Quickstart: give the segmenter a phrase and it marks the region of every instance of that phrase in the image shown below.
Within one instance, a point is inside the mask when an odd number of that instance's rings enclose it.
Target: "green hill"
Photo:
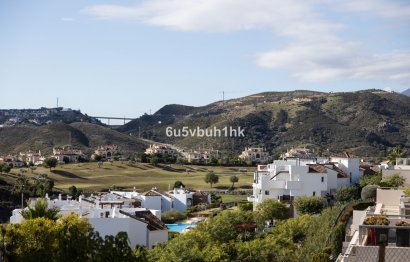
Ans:
[[[237,153],[242,151],[244,147],[254,145],[263,145],[273,152],[278,153],[292,146],[311,146],[325,152],[329,151],[333,153],[348,151],[361,156],[384,156],[390,147],[399,146],[410,149],[410,98],[401,94],[387,92],[379,90],[368,90],[355,92],[333,93],[326,93],[300,90],[289,92],[267,92],[241,98],[224,101],[219,101],[203,107],[190,107],[179,105],[169,105],[162,108],[153,115],[145,115],[121,127],[120,131],[156,141],[172,143],[187,148],[194,148],[200,146],[213,147],[224,151],[233,150]],[[184,126],[194,130],[197,126],[204,129],[216,127],[221,128],[226,126],[239,127],[245,128],[245,137],[241,138],[211,137],[167,137],[166,128],[182,129]]]
[[[41,126],[24,125],[0,129],[0,154],[17,153],[21,151],[32,150],[42,150],[43,153],[47,154],[51,152],[54,146],[60,146],[70,144],[75,147],[83,150],[88,153],[93,152],[96,147],[100,145],[111,144],[119,145],[125,153],[139,151],[146,147],[144,143],[135,138],[106,127],[100,125],[82,122],[77,122],[69,124],[59,123]]]

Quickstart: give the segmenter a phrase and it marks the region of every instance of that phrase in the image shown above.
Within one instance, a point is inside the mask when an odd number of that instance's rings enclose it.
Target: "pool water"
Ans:
[[[170,231],[173,231],[181,233],[182,232],[188,227],[194,227],[196,224],[196,222],[191,222],[193,223],[187,223],[171,224],[166,224],[166,225]]]

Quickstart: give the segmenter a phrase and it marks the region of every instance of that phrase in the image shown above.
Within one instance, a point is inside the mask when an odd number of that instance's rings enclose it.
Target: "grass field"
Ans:
[[[175,181],[179,180],[183,182],[187,188],[192,188],[196,190],[209,190],[211,186],[203,181],[206,174],[210,170],[214,171],[219,177],[219,183],[214,185],[214,188],[224,189],[230,187],[229,177],[235,175],[239,177],[239,182],[235,184],[235,188],[251,188],[252,184],[253,174],[255,167],[247,167],[247,172],[241,172],[238,170],[245,167],[195,166],[180,165],[178,164],[154,166],[150,164],[138,163],[130,165],[126,162],[117,161],[112,163],[105,162],[100,168],[96,162],[74,164],[60,165],[50,171],[48,168],[38,167],[33,173],[29,170],[26,174],[29,177],[37,175],[41,173],[45,173],[55,181],[55,188],[65,190],[74,185],[79,188],[89,191],[96,191],[109,188],[114,185],[130,189],[136,188],[139,191],[145,191],[150,189],[155,186],[160,190],[166,190],[170,187],[172,188]],[[20,169],[13,169],[9,177],[20,172]]]

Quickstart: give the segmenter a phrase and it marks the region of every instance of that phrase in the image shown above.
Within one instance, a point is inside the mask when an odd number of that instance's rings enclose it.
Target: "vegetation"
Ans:
[[[234,184],[238,182],[239,180],[239,178],[238,177],[234,175],[235,176],[231,176],[229,179],[231,183],[232,181],[232,185],[231,188],[233,189],[234,188]]]
[[[140,256],[142,252],[134,253],[129,246],[127,234],[121,231],[117,236],[108,236],[103,239],[97,234],[93,230],[90,224],[86,220],[80,219],[76,214],[70,214],[56,221],[51,220],[43,217],[23,221],[21,224],[10,224],[3,230],[1,238],[3,243],[8,247],[2,250],[6,261],[49,261],[53,262],[76,261],[137,261],[136,253]]]
[[[374,185],[368,185],[364,187],[361,192],[361,199],[365,201],[366,200],[371,200],[375,201],[377,189],[380,186]]]
[[[58,163],[58,160],[57,159],[53,157],[48,157],[50,158],[46,158],[43,162],[43,165],[48,168],[50,168],[50,172],[51,170],[51,169],[56,167]]]
[[[45,218],[56,221],[59,217],[58,214],[60,209],[56,208],[48,208],[47,200],[45,199],[37,199],[36,203],[35,203],[34,207],[33,207],[29,205],[27,206],[28,210],[23,210],[21,213],[22,217],[27,220],[30,219],[41,218]]]
[[[350,202],[352,201],[360,198],[360,189],[358,186],[354,185],[349,185],[351,186],[340,187],[342,188],[337,189],[334,195],[336,200],[336,201],[344,203]]]
[[[174,187],[175,188],[179,188],[183,187],[184,189],[185,186],[182,181],[178,180],[176,182],[175,180]]]
[[[399,158],[404,156],[403,150],[399,147],[394,147],[394,148],[390,150],[388,156],[389,162],[393,165],[397,164],[396,163],[396,158]]]
[[[218,183],[219,179],[219,176],[217,175],[213,172],[208,172],[205,177],[205,182],[209,184],[210,184],[210,185],[212,189],[212,185]]]
[[[262,225],[266,222],[264,221],[269,221],[271,226],[272,225],[273,225],[275,221],[284,219],[289,218],[289,210],[286,206],[285,204],[281,203],[276,200],[272,199],[268,199],[257,205],[256,209],[256,213],[259,224]]]
[[[104,165],[99,168],[97,162],[82,163],[63,165],[56,167],[50,172],[48,168],[40,167],[23,175],[31,182],[33,177],[37,177],[41,174],[47,174],[48,179],[52,180],[56,188],[62,189],[67,191],[73,185],[81,189],[85,192],[106,190],[114,184],[124,189],[133,189],[134,187],[141,192],[149,190],[154,186],[161,190],[166,190],[174,185],[175,181],[182,181],[187,188],[194,188],[197,190],[209,190],[209,184],[205,183],[204,176],[211,170],[219,176],[218,186],[228,189],[232,183],[228,180],[232,175],[236,175],[241,180],[234,187],[249,187],[252,182],[254,168],[248,168],[248,172],[240,172],[241,167],[227,167],[221,166],[207,167],[191,165],[187,166],[178,164],[153,166],[147,163],[137,163],[133,166],[129,166],[126,161],[116,161],[111,165]],[[15,179],[19,177],[20,169],[12,169],[9,176],[5,177],[10,183],[14,184]]]
[[[325,202],[323,198],[316,196],[300,196],[302,197],[297,197],[294,202],[295,207],[298,213],[299,214],[303,215],[304,214],[310,214],[308,215],[319,214],[323,210],[325,206]]]
[[[393,176],[389,176],[384,178],[379,184],[382,187],[395,187],[395,188],[403,186],[405,181],[405,178],[404,178],[398,174],[394,174]]]
[[[185,214],[181,213],[180,211],[174,210],[173,211],[169,211],[162,213],[161,218],[161,220],[165,223],[173,224],[174,223],[181,220],[185,219]]]

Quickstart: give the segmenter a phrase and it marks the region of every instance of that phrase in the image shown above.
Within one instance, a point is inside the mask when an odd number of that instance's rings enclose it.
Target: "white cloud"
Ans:
[[[323,9],[339,8],[348,12],[357,12],[390,18],[401,18],[408,19],[410,15],[410,5],[402,2],[382,0],[306,0],[302,1],[294,0],[195,0],[144,0],[133,6],[111,5],[96,5],[87,7],[82,11],[99,19],[120,20],[131,20],[150,25],[166,27],[173,30],[186,31],[224,32],[244,30],[267,29],[279,37],[285,37],[290,43],[278,49],[262,52],[255,55],[255,63],[262,67],[268,68],[289,70],[293,76],[303,81],[321,81],[342,78],[369,79],[385,79],[403,82],[410,82],[410,51],[390,54],[367,54],[360,42],[342,39],[338,35],[338,31],[345,26],[334,22],[321,16]]]
[[[338,0],[337,6],[346,10],[359,12],[363,14],[364,13],[376,16],[388,18],[394,18],[410,20],[410,6],[408,1],[403,1],[381,0]]]

